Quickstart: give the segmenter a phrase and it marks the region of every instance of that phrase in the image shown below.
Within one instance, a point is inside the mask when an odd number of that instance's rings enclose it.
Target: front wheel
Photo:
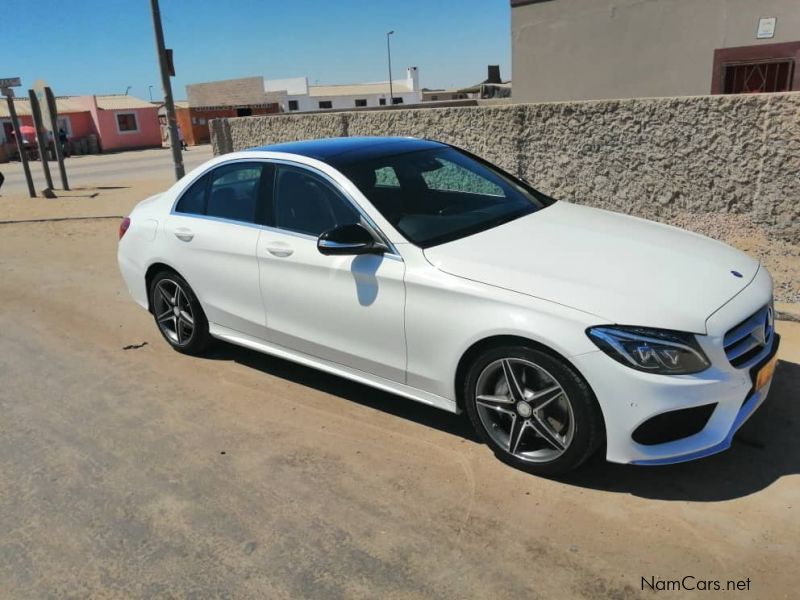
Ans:
[[[564,361],[540,350],[524,346],[495,347],[485,352],[473,362],[465,380],[464,395],[467,413],[474,427],[501,460],[513,466],[535,474],[556,475],[576,469],[600,446],[604,430],[601,412],[592,392],[582,378]]]
[[[152,280],[150,292],[154,318],[161,334],[174,349],[182,353],[194,355],[200,354],[208,347],[211,338],[207,319],[194,293],[186,281],[175,272],[164,271],[157,274]]]

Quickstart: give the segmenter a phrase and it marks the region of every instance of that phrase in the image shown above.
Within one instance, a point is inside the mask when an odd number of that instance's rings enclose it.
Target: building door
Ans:
[[[11,121],[5,121],[2,123],[3,127],[4,140],[8,143],[15,139],[13,133],[13,125]]]

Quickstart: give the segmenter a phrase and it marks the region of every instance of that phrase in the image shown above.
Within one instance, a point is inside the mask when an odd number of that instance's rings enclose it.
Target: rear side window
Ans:
[[[211,180],[206,214],[209,216],[251,223],[255,223],[260,194],[262,165],[257,163],[238,163],[217,168],[211,174]]]
[[[205,200],[208,175],[204,175],[184,192],[176,206],[175,211],[179,213],[202,215],[205,214]]]
[[[271,191],[273,166],[265,163],[241,162],[221,166],[206,174],[186,190],[176,205],[175,212],[185,214],[202,215],[248,223],[263,223],[268,201],[262,195]]]

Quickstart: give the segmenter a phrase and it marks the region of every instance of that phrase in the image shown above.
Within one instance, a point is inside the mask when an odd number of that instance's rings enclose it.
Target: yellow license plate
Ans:
[[[775,372],[777,361],[777,355],[771,358],[759,371],[756,378],[755,389],[759,390],[768,384],[771,380]]]

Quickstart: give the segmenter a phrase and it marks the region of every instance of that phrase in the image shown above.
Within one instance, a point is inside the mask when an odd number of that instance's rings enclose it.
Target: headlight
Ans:
[[[694,334],[674,331],[623,326],[600,326],[587,329],[587,334],[598,347],[615,360],[636,370],[661,374],[688,374],[700,372],[709,367],[710,363],[697,342]]]

